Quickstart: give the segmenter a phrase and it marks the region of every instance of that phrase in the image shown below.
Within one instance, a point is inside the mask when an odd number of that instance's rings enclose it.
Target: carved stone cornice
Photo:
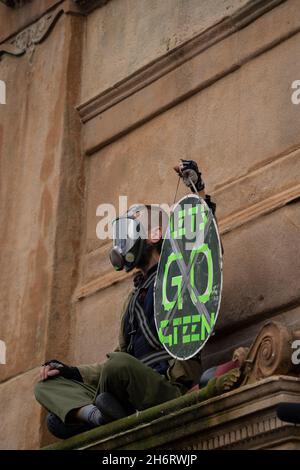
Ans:
[[[84,16],[96,8],[104,6],[109,0],[67,0],[54,9],[48,11],[39,19],[15,35],[10,39],[0,44],[0,59],[3,54],[7,54],[15,56],[20,56],[27,52],[27,51],[32,52],[37,44],[41,43],[49,34],[62,14],[69,14],[82,15]],[[27,0],[21,1],[17,4],[16,0],[7,6],[23,6]]]
[[[18,33],[9,40],[0,44],[0,59],[3,54],[7,54],[15,56],[20,56],[27,52],[32,52],[37,44],[40,44],[49,34],[62,14],[67,14],[84,15],[95,8],[105,5],[110,0],[70,0],[63,3],[53,10],[49,11],[36,21]],[[19,1],[19,3],[14,2],[7,6],[20,6],[25,4]]]
[[[32,52],[35,46],[43,41],[48,35],[60,17],[64,12],[64,7],[60,7],[52,11],[48,12],[44,15],[37,21],[29,26],[27,28],[20,32],[10,40],[7,42],[0,44],[0,56],[5,53],[15,56],[19,56],[23,54],[28,51]]]

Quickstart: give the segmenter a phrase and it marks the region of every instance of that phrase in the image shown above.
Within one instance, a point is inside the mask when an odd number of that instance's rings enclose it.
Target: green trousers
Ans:
[[[61,377],[54,377],[37,383],[35,389],[35,396],[38,402],[48,410],[58,416],[61,420],[65,422],[67,415],[70,411],[93,403],[98,394],[104,392],[109,392],[125,406],[134,410],[142,410],[159,404],[178,397],[182,394],[180,387],[170,383],[165,377],[132,356],[126,353],[120,352],[109,353],[107,361],[102,364],[98,387]]]

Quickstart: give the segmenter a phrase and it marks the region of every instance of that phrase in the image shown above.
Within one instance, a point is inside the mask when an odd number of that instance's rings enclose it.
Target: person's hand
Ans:
[[[49,377],[53,377],[59,375],[60,373],[60,371],[59,370],[54,368],[49,365],[45,365],[41,367],[40,372],[40,378],[41,380],[45,380],[49,378]]]
[[[77,367],[69,366],[55,359],[53,359],[44,363],[40,371],[40,376],[42,380],[47,380],[48,378],[60,375],[61,376],[68,379],[83,382],[83,380],[78,368]]]
[[[195,192],[194,186],[198,192],[202,191],[205,186],[203,181],[201,177],[201,173],[198,168],[198,166],[196,162],[192,160],[183,160],[182,158],[180,164],[174,168],[175,172],[182,178],[185,185],[193,192]]]

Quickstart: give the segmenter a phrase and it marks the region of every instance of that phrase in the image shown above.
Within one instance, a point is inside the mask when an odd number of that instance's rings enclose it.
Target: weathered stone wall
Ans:
[[[0,78],[6,82],[7,94],[7,104],[0,107],[0,131],[1,178],[0,215],[1,224],[0,317],[0,338],[5,341],[7,349],[6,365],[0,365],[0,448],[23,448],[39,447],[41,410],[33,399],[33,386],[37,378],[38,367],[50,356],[58,355],[67,358],[72,316],[71,296],[77,281],[80,222],[80,214],[82,202],[82,160],[80,150],[80,123],[74,107],[78,99],[80,80],[78,73],[81,57],[81,24],[76,16],[59,15],[49,39],[38,45],[28,47],[26,53],[19,57],[4,54],[0,61]],[[1,14],[5,17],[4,7],[1,3]]]
[[[101,202],[117,204],[119,195],[128,195],[128,202],[172,203],[177,182],[171,167],[182,157],[197,159],[204,175],[208,191],[218,203],[217,213],[225,250],[223,301],[216,334],[206,345],[204,356],[206,366],[229,357],[235,345],[248,344],[265,318],[280,318],[290,324],[299,324],[299,203],[300,187],[299,154],[300,150],[299,121],[300,108],[291,102],[291,85],[300,75],[299,35],[300,15],[297,1],[195,0],[111,0],[87,15],[71,1],[31,2],[15,12],[0,4],[0,22],[9,17],[0,39],[0,55],[15,34],[38,20],[49,7],[61,11],[38,45],[27,44],[27,51],[21,56],[3,54],[0,63],[0,78],[8,84],[7,106],[0,106],[1,198],[1,287],[0,338],[7,343],[7,366],[0,365],[0,448],[31,448],[49,439],[40,428],[41,415],[32,395],[32,385],[39,365],[50,356],[79,363],[103,360],[116,343],[120,309],[131,282],[130,276],[113,273],[107,258],[110,243],[96,238],[97,207]],[[24,393],[27,398],[27,408],[23,407]],[[185,193],[181,186],[177,197]]]
[[[219,223],[225,248],[223,301],[216,334],[208,343],[203,354],[205,366],[228,359],[237,344],[248,345],[263,321],[273,316],[288,322],[296,322],[299,311],[299,283],[296,274],[299,270],[299,161],[299,108],[291,102],[291,84],[299,76],[300,60],[298,52],[300,18],[295,0],[285,2],[258,2],[253,10],[253,1],[234,6],[244,7],[236,12],[231,1],[226,4],[231,8],[226,19],[227,9],[211,15],[212,26],[207,33],[207,23],[201,16],[201,3],[185,2],[186,18],[190,18],[186,4],[190,5],[196,16],[200,35],[166,54],[166,37],[178,28],[176,36],[186,41],[191,38],[180,21],[185,12],[164,14],[168,28],[155,21],[157,10],[151,8],[146,19],[153,26],[147,29],[147,40],[139,36],[139,21],[137,27],[135,47],[132,47],[132,24],[112,15],[113,2],[89,15],[87,26],[98,23],[98,27],[90,28],[86,38],[83,74],[89,77],[89,63],[98,47],[106,59],[101,65],[103,72],[83,81],[82,98],[90,98],[79,106],[79,110],[83,123],[83,146],[87,153],[86,214],[86,232],[82,256],[81,280],[77,292],[77,331],[73,339],[75,359],[82,361],[104,359],[106,350],[117,330],[115,309],[130,284],[124,277],[112,274],[107,255],[110,244],[96,239],[95,228],[97,223],[96,208],[102,201],[117,205],[119,195],[127,195],[129,204],[136,202],[172,203],[177,182],[171,167],[182,157],[198,160],[205,177],[207,188],[217,202]],[[143,56],[150,43],[157,54],[156,60],[145,65]],[[116,87],[105,89],[106,69],[115,77]],[[100,326],[90,331],[87,326],[94,313],[93,304],[98,312],[94,321]],[[99,348],[86,347],[86,336],[96,345],[99,340],[99,328],[103,331]],[[115,34],[107,32],[107,13],[111,13]],[[99,93],[92,97],[91,91],[96,82]],[[122,30],[123,46],[121,51],[118,33]],[[130,16],[134,19],[140,10],[138,6]],[[126,79],[126,68],[131,62],[132,66]],[[136,61],[142,69],[135,71]],[[185,193],[181,186],[178,197]],[[120,283],[111,285],[118,278]]]
[[[103,8],[95,11],[87,17],[87,28],[84,45],[83,66],[82,70],[83,74],[81,103],[106,90],[117,82],[125,79],[141,68],[196,36],[228,16],[248,2],[248,0],[149,0],[112,0]],[[96,56],[100,60],[95,60]]]

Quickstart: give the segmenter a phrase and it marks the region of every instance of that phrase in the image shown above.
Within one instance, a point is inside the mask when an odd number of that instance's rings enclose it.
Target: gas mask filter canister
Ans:
[[[140,259],[145,245],[147,236],[144,229],[143,225],[139,219],[127,213],[125,216],[117,218],[113,222],[113,247],[110,253],[110,260],[115,270],[119,271],[125,269],[126,273],[130,271],[136,266]]]

